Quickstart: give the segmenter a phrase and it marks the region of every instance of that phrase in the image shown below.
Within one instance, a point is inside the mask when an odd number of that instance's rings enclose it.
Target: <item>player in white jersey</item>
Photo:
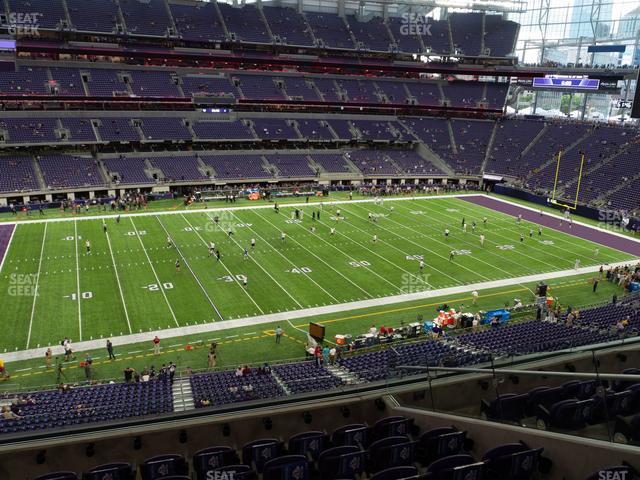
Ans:
[[[251,249],[254,250],[255,248],[256,242],[255,238],[252,238],[251,241]]]
[[[285,232],[281,232],[280,238],[283,243],[286,239],[286,234]]]
[[[243,259],[246,260],[249,258],[249,254],[247,249],[245,248],[244,247],[243,255]]]
[[[445,237],[445,239],[448,239],[450,231],[449,233],[449,229],[445,229],[444,233]]]
[[[88,240],[87,239],[85,244],[86,246],[86,250],[87,254],[91,254],[91,242]]]
[[[598,257],[599,253],[600,253],[599,248],[595,248],[594,252],[594,256],[597,257]]]
[[[481,247],[484,247],[485,238],[484,234],[480,234],[479,238]]]
[[[334,235],[335,233],[335,228],[331,228],[330,231],[330,235]]]
[[[209,257],[213,256],[215,253],[215,243],[211,241],[212,242],[209,242],[208,250],[209,252]]]
[[[423,260],[420,260],[419,264],[419,268],[420,272],[422,272],[424,268],[425,264]]]
[[[170,236],[167,236],[167,248],[171,248],[173,245],[173,244],[172,240]]]
[[[373,235],[373,243],[377,243],[378,238],[377,235]]]
[[[314,234],[315,234],[316,230],[315,226],[312,226],[310,229],[311,233]]]
[[[581,262],[580,259],[576,259],[575,261],[574,268],[576,270],[578,270],[580,267]]]
[[[467,231],[467,223],[464,223],[462,227],[464,233],[468,232]]]

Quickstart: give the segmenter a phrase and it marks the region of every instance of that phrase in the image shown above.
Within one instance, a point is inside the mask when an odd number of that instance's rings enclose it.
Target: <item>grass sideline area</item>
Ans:
[[[395,327],[416,321],[419,315],[425,319],[436,318],[438,308],[445,303],[458,310],[473,312],[501,307],[507,304],[512,305],[516,297],[528,304],[533,298],[530,291],[536,284],[480,290],[477,304],[472,306],[472,297],[467,293],[448,298],[443,297],[327,315],[285,323],[262,325],[255,329],[240,328],[211,333],[162,339],[161,355],[154,355],[150,340],[146,342],[115,347],[116,361],[108,361],[106,348],[88,351],[94,361],[93,379],[100,381],[113,379],[117,381],[122,380],[122,371],[129,366],[139,371],[152,365],[157,368],[172,361],[178,365],[179,371],[189,367],[196,371],[207,369],[207,347],[214,340],[218,345],[218,368],[233,368],[243,364],[259,365],[266,361],[270,363],[303,359],[308,323],[312,321],[325,324],[327,339],[331,340],[337,334],[351,333],[355,335],[366,332],[371,324]],[[592,293],[591,274],[557,279],[549,284],[549,293],[558,299],[561,305],[578,308],[610,301],[614,294],[622,295],[621,289],[615,285],[606,281],[601,283],[596,293]],[[0,391],[16,391],[55,385],[56,373],[54,368],[45,369],[44,350],[42,358],[10,363],[6,366],[12,378],[0,383]],[[65,374],[64,382],[79,383],[85,381],[84,370],[79,366],[86,352],[76,352],[76,360],[65,362],[60,358]],[[278,324],[284,329],[284,338],[280,345],[274,345],[274,330]],[[531,315],[531,310],[512,317],[516,319]]]
[[[535,284],[490,288],[490,282],[530,274],[572,270],[577,257],[583,268],[632,259],[631,255],[547,228],[540,235],[534,223],[515,224],[513,217],[451,197],[433,198],[389,197],[378,203],[356,201],[365,198],[354,194],[354,202],[330,205],[331,200],[348,200],[347,194],[332,195],[329,199],[311,198],[309,204],[298,208],[281,201],[279,213],[268,202],[238,202],[239,211],[225,208],[237,206],[222,202],[204,207],[173,205],[168,211],[184,210],[184,214],[161,215],[165,208],[140,217],[108,215],[102,220],[66,215],[73,221],[20,222],[0,274],[0,297],[7,318],[16,318],[15,326],[0,339],[0,354],[26,348],[42,348],[43,358],[7,363],[12,379],[0,384],[0,390],[36,388],[55,383],[55,375],[44,368],[44,350],[67,336],[73,340],[104,339],[128,334],[207,323],[281,311],[294,311],[315,306],[330,305],[484,282],[476,309],[488,310],[510,304],[517,295],[526,302]],[[471,302],[470,292],[453,295],[315,316],[284,323],[285,341],[274,349],[275,323],[163,338],[163,352],[154,359],[149,341],[118,346],[116,362],[105,361],[106,349],[89,351],[94,359],[94,379],[119,379],[126,365],[138,369],[171,361],[198,370],[206,367],[206,345],[214,340],[220,344],[219,368],[302,358],[308,321],[327,323],[327,339],[339,333],[363,334],[371,324],[393,326],[414,321],[419,313],[426,319],[436,317],[436,307],[444,303],[458,308]],[[552,293],[564,304],[578,307],[609,301],[612,295],[623,293],[609,282],[601,282],[597,293],[591,293],[591,274],[551,280]],[[79,364],[84,352],[77,352],[77,360],[64,366],[68,383],[85,380]],[[207,251],[210,241],[222,252],[220,263]],[[479,245],[479,235],[486,235],[485,246]],[[91,241],[91,252],[87,251],[85,240]],[[256,239],[256,249],[251,249],[251,238]],[[302,212],[302,218],[295,218],[295,210]]]

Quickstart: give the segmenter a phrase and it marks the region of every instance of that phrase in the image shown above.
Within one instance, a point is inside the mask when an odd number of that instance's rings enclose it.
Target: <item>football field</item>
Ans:
[[[537,225],[524,221],[518,225],[513,217],[452,197],[421,199],[388,199],[383,202],[357,201],[296,206],[282,205],[277,213],[273,206],[127,215],[90,219],[54,220],[17,224],[0,272],[0,303],[6,326],[0,338],[0,352],[30,349],[58,343],[67,336],[75,342],[153,331],[366,300],[541,273],[574,269],[577,258],[582,268],[632,259],[630,254],[547,228],[539,234]],[[209,250],[211,241],[220,254],[219,261]],[[485,236],[484,247],[480,242],[480,234]]]

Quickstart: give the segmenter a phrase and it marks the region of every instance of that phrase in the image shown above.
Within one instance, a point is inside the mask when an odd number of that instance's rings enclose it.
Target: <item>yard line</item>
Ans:
[[[16,231],[18,227],[19,226],[14,224],[14,227],[6,247],[5,252],[3,256],[0,260],[0,271],[1,273],[6,259],[9,255],[10,248]]]
[[[222,260],[219,261],[232,279],[239,287],[251,301],[261,314],[264,314],[264,312],[260,306],[250,294],[247,289],[243,287],[238,279],[230,270]],[[187,219],[183,214],[182,216],[183,218],[196,234],[207,248],[209,246],[207,242],[200,234],[197,230]]]
[[[279,255],[287,262],[295,268],[299,269],[302,274],[321,290],[334,300],[334,302],[339,303],[339,300],[315,281],[308,273],[303,271],[302,267],[298,267],[272,245],[268,242],[256,231],[251,227],[248,229],[255,234],[262,242],[266,244],[274,251]],[[240,219],[232,212],[229,213],[240,222]]]
[[[130,218],[134,230],[144,253],[150,266],[159,288],[170,311],[175,324],[179,327],[179,323],[167,297],[165,290],[162,283],[159,278],[151,260],[139,234],[134,222],[133,217]]]
[[[556,230],[545,226],[545,236],[550,237],[554,240],[568,244],[572,247],[587,250],[592,254],[594,250],[582,244],[573,244],[567,239],[565,239],[565,235],[569,235],[570,237],[588,241],[590,240],[580,237],[576,237],[561,231]],[[502,217],[502,215],[510,216],[504,213],[489,209],[487,209],[495,214],[491,215],[490,213],[487,217],[501,223],[508,224],[510,227],[502,227],[509,231],[514,231],[512,222]],[[617,261],[617,258],[606,252],[600,252],[601,259],[589,255],[583,254],[581,256],[595,260],[595,263],[609,263],[607,262],[603,262],[603,257],[608,257],[612,261]],[[572,254],[575,255],[575,251],[569,250],[558,245],[554,245],[559,249]],[[471,208],[472,203],[467,206],[468,202],[461,201],[458,203],[464,206],[460,208]],[[537,226],[540,226],[536,222],[524,220],[524,222]],[[610,249],[616,249],[607,245],[597,244],[598,247],[603,246]],[[545,212],[545,215],[550,216],[552,215]],[[569,262],[573,264],[573,259]],[[483,206],[479,205],[483,208],[487,208]]]
[[[436,256],[446,260],[448,259],[446,257],[438,253],[428,249],[423,245],[421,245],[413,241],[408,238],[403,237],[384,227],[378,221],[378,227],[383,230],[388,232],[396,237],[403,239],[408,242],[422,249],[424,249],[432,253]],[[486,280],[490,280],[490,279],[481,274],[458,263],[457,265],[468,271],[472,272],[473,274]],[[350,224],[360,231],[365,231],[360,228],[352,224]],[[459,280],[455,279],[449,275],[445,274],[447,276],[455,280],[459,283],[461,283]],[[403,227],[405,226],[397,222],[393,222]],[[443,242],[433,239],[437,243],[441,243]],[[351,213],[349,210],[342,208],[347,212]],[[388,216],[386,220],[390,220]],[[355,215],[355,213],[352,214]]]
[[[373,296],[338,270],[325,261],[320,257],[310,250],[306,248],[303,244],[299,242],[292,237],[289,238],[302,248],[317,259],[339,275],[361,291],[369,298],[373,298]],[[251,212],[256,215],[271,225],[277,230],[279,231],[280,229],[265,217],[255,211]],[[300,224],[296,224],[301,228],[306,231],[306,229]]]
[[[171,240],[171,242],[195,280],[201,289],[210,304],[218,316],[221,321],[224,321],[224,318],[218,308],[210,297],[204,286],[200,280],[195,274],[188,262],[185,256],[183,255],[178,246],[158,216],[156,215],[155,217],[167,235]]]
[[[128,312],[126,305],[120,280],[115,260],[110,240],[109,233],[105,231],[105,234],[110,254],[119,291],[120,296],[124,310],[125,315],[128,326],[129,332],[132,333],[132,329]]]
[[[36,283],[34,288],[33,297],[32,307],[29,325],[28,332],[28,336],[26,344],[26,348],[29,348],[32,331],[33,322],[35,314],[36,300],[37,300],[39,285],[39,278],[41,273],[41,269],[42,263],[48,224],[45,223],[41,248],[36,279]]]
[[[299,308],[303,308],[302,304],[300,304],[296,298],[292,296],[290,292],[286,289],[258,262],[250,255],[250,260],[254,262],[266,275],[270,277],[272,281],[280,287],[284,291],[286,295],[290,297]],[[208,212],[206,216],[210,219],[213,224],[217,226],[225,233],[221,226],[215,223]],[[244,251],[244,249],[232,236],[228,237],[240,248]]]
[[[78,310],[79,332],[79,341],[82,341],[82,317],[81,298],[82,300],[80,289],[80,270],[79,261],[78,242],[77,219],[74,219],[74,230],[75,250],[76,268],[77,296],[76,300],[78,304]]]
[[[513,264],[522,271],[523,264],[516,261],[502,256],[495,252],[487,248],[485,251],[491,255],[497,257],[503,262],[508,262]],[[515,252],[522,256],[524,256],[534,261],[545,264],[555,271],[556,266],[545,261],[531,256],[518,250]],[[461,237],[456,237],[456,240],[476,248],[478,243],[473,243],[467,240],[464,240],[466,234],[464,232]],[[430,236],[410,227],[406,227],[422,236],[430,237]],[[485,240],[488,245],[492,244],[499,245],[498,243],[487,239]],[[443,216],[438,211],[434,210],[433,211],[427,210],[433,214]],[[449,225],[444,222],[436,220],[437,223],[446,227]],[[408,215],[399,212],[400,215],[409,219]],[[532,273],[536,272],[527,266],[527,270]],[[498,267],[495,267],[504,272],[509,273]],[[407,208],[401,205],[399,207],[403,209]],[[430,219],[435,219],[432,215]],[[471,233],[472,237],[476,234]]]
[[[340,232],[336,229],[336,233],[345,238],[355,245],[357,245],[398,269],[402,271],[406,274],[414,278],[431,289],[435,288],[419,276],[412,273],[387,259],[376,252]],[[403,251],[391,244],[380,239],[380,243],[383,243],[403,254],[405,257],[410,255],[408,253]],[[370,232],[366,232],[365,230],[359,228],[351,223],[347,224],[370,236]],[[433,269],[455,281],[457,280],[443,272],[436,269]],[[319,220],[320,224],[328,226],[325,222]]]
[[[333,248],[342,254],[351,261],[355,262],[359,261],[357,259],[347,254],[334,245],[329,242],[323,238],[317,233],[312,233],[312,235]],[[373,269],[365,265],[363,268],[393,287],[396,291],[397,290],[402,293],[402,289],[397,286],[391,282],[386,278],[378,273]],[[286,218],[289,218],[283,213],[279,213]]]

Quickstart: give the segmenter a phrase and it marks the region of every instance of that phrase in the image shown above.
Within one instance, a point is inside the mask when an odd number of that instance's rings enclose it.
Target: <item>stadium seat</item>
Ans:
[[[393,436],[409,435],[411,432],[411,428],[412,424],[411,420],[403,416],[393,416],[384,418],[376,422],[373,427],[373,434],[374,438],[383,438]]]
[[[496,447],[486,452],[482,459],[485,464],[485,473],[486,477],[494,480],[528,480],[537,472],[539,460],[543,450],[542,448],[532,449],[523,443],[515,443],[511,444],[507,444]]]
[[[207,472],[223,467],[237,464],[239,460],[237,453],[232,447],[226,446],[221,446],[219,447],[210,447],[196,452],[193,457],[193,466],[197,479],[198,480],[207,480]]]
[[[111,463],[98,466],[93,468],[87,472],[84,472],[82,476],[82,480],[101,480],[108,478],[111,480],[132,480],[135,476],[135,471],[129,463],[125,462],[120,462],[116,463]]]
[[[252,470],[250,466],[246,465],[231,465],[224,467],[220,468],[213,471],[215,479],[215,474],[217,473],[219,478],[224,478],[225,472],[229,478],[230,477],[236,480],[254,480],[257,478],[257,474]]]
[[[401,467],[396,467],[384,470],[374,474],[370,476],[370,480],[411,480],[418,479],[418,470],[416,467],[408,466],[403,466]]]
[[[593,418],[595,402],[593,399],[584,400],[570,399],[566,399],[553,404],[549,410],[543,406],[539,406],[537,415],[536,424],[540,429],[554,428],[561,429],[574,430],[584,428]]]
[[[336,446],[342,446],[353,445],[366,447],[368,443],[369,430],[368,427],[362,424],[352,424],[350,425],[346,425],[335,430],[331,437],[332,444]]]
[[[66,471],[64,472],[58,472],[46,474],[38,477],[33,480],[78,480],[78,476],[73,472]]]
[[[412,441],[406,436],[393,436],[380,439],[372,443],[368,450],[368,461],[370,471],[376,472],[394,467],[405,466],[412,466],[415,460],[416,443]]]
[[[484,466],[484,462],[476,462],[471,455],[464,454],[460,454],[442,458],[430,464],[427,469],[428,478],[435,480],[479,479],[482,478],[482,474]]]
[[[309,463],[306,457],[301,455],[287,455],[281,457],[275,458],[268,461],[264,464],[262,475],[263,480],[308,480],[309,476]]]
[[[242,462],[246,465],[250,466],[259,473],[261,473],[266,462],[281,455],[282,449],[282,444],[276,439],[261,439],[250,442],[242,447]]]
[[[316,431],[298,433],[291,437],[288,442],[288,452],[294,455],[303,455],[312,461],[316,461],[325,449],[328,442],[327,436],[324,432]]]
[[[320,454],[319,461],[319,468],[323,478],[353,478],[363,473],[365,468],[365,460],[366,452],[361,450],[356,446],[342,446],[336,447],[326,450]]]
[[[172,475],[182,475],[187,474],[189,470],[188,465],[182,455],[174,454],[167,454],[163,455],[158,455],[148,459],[141,463],[139,467],[142,480],[155,480]]]
[[[464,447],[466,436],[466,431],[460,431],[453,427],[440,427],[425,432],[420,438],[418,442],[418,457],[422,464],[426,465],[441,458],[447,457],[461,453]]]

